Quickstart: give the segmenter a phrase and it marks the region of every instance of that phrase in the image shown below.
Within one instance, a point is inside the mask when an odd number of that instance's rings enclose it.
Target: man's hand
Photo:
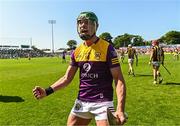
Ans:
[[[117,112],[116,110],[115,114],[116,120],[118,125],[123,125],[126,121],[126,115],[122,112]]]
[[[46,96],[46,94],[45,89],[38,86],[36,86],[33,90],[33,94],[36,98],[37,99],[41,99]]]

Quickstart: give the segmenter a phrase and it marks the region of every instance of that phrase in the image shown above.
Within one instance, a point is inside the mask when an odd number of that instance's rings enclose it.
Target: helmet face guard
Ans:
[[[79,35],[82,40],[89,40],[90,39],[95,35],[97,28],[96,22],[90,20],[84,19],[86,20],[82,19],[84,20],[78,20],[77,23],[77,30]]]
[[[98,20],[96,15],[92,12],[83,12],[78,16],[77,21],[77,31],[79,35],[82,40],[88,40],[92,38],[96,33],[96,32],[98,25]]]

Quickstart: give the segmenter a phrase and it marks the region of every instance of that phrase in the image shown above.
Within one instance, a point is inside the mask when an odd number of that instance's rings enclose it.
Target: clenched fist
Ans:
[[[37,99],[41,99],[46,96],[46,92],[45,89],[38,86],[37,86],[33,89],[33,93],[36,98]]]

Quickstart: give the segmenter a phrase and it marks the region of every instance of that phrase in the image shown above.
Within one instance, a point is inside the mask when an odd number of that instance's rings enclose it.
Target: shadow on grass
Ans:
[[[18,96],[4,96],[0,95],[0,102],[24,102],[25,100]]]
[[[139,76],[145,77],[154,76],[151,74],[136,74],[134,75],[138,77]]]
[[[180,85],[179,81],[178,83],[174,82],[167,82],[163,84],[166,85]]]

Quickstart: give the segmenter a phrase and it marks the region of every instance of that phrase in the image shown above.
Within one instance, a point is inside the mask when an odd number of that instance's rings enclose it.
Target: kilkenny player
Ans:
[[[135,76],[134,71],[133,65],[134,63],[134,56],[136,59],[136,67],[138,63],[138,56],[135,49],[131,47],[133,46],[130,44],[129,43],[127,51],[128,55],[128,64],[129,66],[128,75],[133,74],[131,75]]]
[[[164,53],[163,49],[159,46],[159,41],[157,40],[153,40],[152,43],[152,47],[153,45],[151,52],[150,59],[150,63],[149,61],[150,65],[152,62],[153,70],[154,83],[153,81],[154,84],[162,83],[163,79],[161,75],[159,69],[161,63],[163,66],[164,62]]]

